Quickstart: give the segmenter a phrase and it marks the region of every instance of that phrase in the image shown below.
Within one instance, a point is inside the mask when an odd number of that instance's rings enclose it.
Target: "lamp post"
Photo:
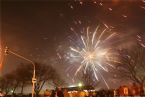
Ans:
[[[36,80],[35,71],[35,63],[32,61],[26,58],[21,55],[17,54],[18,53],[11,51],[10,48],[9,50],[7,46],[5,49],[5,54],[8,55],[6,54],[11,54],[16,56],[29,62],[33,65],[33,70],[32,83],[32,97],[34,97],[34,94],[35,90],[34,92]]]

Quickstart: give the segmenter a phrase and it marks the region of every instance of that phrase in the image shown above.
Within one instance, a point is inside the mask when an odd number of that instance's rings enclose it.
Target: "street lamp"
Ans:
[[[81,87],[83,86],[82,83],[79,83],[78,86]]]
[[[79,90],[82,90],[83,85],[80,81],[80,83],[78,83],[78,86]]]
[[[34,97],[34,92],[36,80],[35,71],[35,63],[32,61],[26,58],[21,55],[17,54],[18,53],[11,51],[10,48],[9,50],[7,46],[5,49],[5,54],[8,55],[6,54],[11,54],[16,56],[29,62],[33,65],[33,70],[32,83],[32,97]]]

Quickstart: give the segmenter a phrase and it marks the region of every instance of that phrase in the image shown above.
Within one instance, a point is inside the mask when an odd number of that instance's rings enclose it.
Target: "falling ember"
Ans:
[[[94,1],[95,4],[98,2]]]
[[[71,5],[70,8],[73,9],[75,8]]]
[[[58,58],[61,59],[63,58],[61,56],[58,52],[57,54]]]
[[[125,18],[127,18],[127,16],[125,15],[121,15]]]
[[[140,7],[145,10],[145,7],[141,6]]]
[[[80,2],[81,6],[83,3],[81,0]]]
[[[80,25],[81,23],[80,19],[79,21],[78,21]]]
[[[103,4],[101,3],[98,4],[101,6],[103,6]]]
[[[116,27],[110,26],[111,29],[112,27],[112,29]]]
[[[143,47],[145,48],[145,43],[143,43],[143,38],[139,35],[137,35],[137,39],[139,44]]]
[[[111,59],[111,54],[110,49],[112,48],[108,47],[104,47],[102,46],[107,45],[107,42],[114,37],[115,33],[113,33],[107,36],[105,34],[107,31],[107,29],[105,29],[101,32],[102,33],[98,35],[99,31],[98,32],[99,27],[98,26],[92,34],[89,30],[89,26],[87,29],[86,35],[81,35],[79,40],[81,40],[80,42],[82,43],[76,43],[76,46],[70,46],[71,54],[72,55],[71,58],[73,61],[73,58],[77,58],[78,59],[80,58],[81,63],[78,67],[78,68],[75,73],[75,77],[81,69],[82,71],[83,69],[84,73],[89,69],[91,69],[93,71],[94,77],[97,79],[95,80],[99,80],[99,76],[100,76],[102,80],[103,77],[103,80],[107,87],[109,87],[106,81],[103,76],[100,72],[99,70],[102,70],[108,72],[108,70],[107,66],[109,66],[113,67],[109,62],[115,61],[111,60],[108,59]],[[83,44],[81,46],[77,45],[79,44]],[[105,35],[105,40],[104,38]]]
[[[73,31],[75,30],[71,27],[70,30]]]
[[[112,8],[107,8],[111,11],[112,11]]]
[[[104,23],[104,26],[109,29],[108,25]]]

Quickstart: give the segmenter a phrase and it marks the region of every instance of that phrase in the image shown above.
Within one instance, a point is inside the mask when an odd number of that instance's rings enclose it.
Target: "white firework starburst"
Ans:
[[[85,73],[87,69],[90,68],[91,68],[93,72],[96,79],[99,80],[97,73],[98,74],[99,74],[106,84],[108,88],[109,87],[104,79],[104,78],[99,71],[100,68],[105,71],[108,72],[108,70],[107,66],[109,66],[114,67],[110,64],[109,64],[110,55],[111,53],[108,51],[112,48],[106,45],[109,45],[107,44],[110,39],[116,35],[115,33],[112,33],[106,36],[105,31],[106,32],[109,30],[105,29],[98,35],[99,31],[99,25],[92,34],[89,30],[89,26],[87,29],[86,35],[81,35],[80,38],[81,41],[78,42],[83,42],[80,44],[84,44],[82,46],[78,45],[79,44],[81,43],[79,43],[75,45],[77,46],[72,46],[70,47],[71,53],[71,58],[79,58],[81,59],[81,63],[75,73],[76,76],[78,72],[82,69],[83,69]],[[105,38],[102,37],[104,37],[105,35]]]

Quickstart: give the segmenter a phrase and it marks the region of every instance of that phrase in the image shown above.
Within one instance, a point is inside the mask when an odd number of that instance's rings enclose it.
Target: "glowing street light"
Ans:
[[[79,83],[78,86],[81,87],[83,86],[82,83]]]
[[[9,50],[7,46],[5,49],[5,53],[6,55],[11,54],[16,56],[29,62],[33,65],[33,70],[32,83],[32,97],[34,97],[34,92],[36,80],[35,71],[35,63],[32,61],[26,58],[21,55],[17,54],[18,53],[11,51],[10,48]]]

